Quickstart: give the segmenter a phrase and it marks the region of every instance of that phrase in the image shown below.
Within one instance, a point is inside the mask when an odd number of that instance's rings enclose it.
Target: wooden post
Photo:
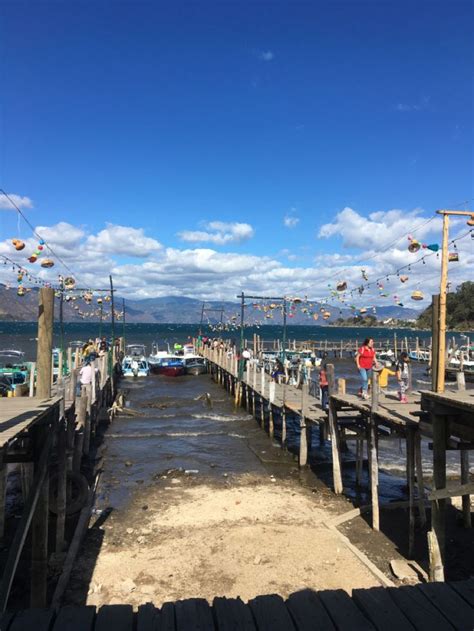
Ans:
[[[372,375],[371,404],[371,410],[369,418],[369,442],[368,446],[369,460],[369,466],[371,493],[372,513],[372,528],[377,531],[379,530],[379,510],[378,487],[378,459],[377,436],[377,425],[375,415],[378,409],[378,373],[373,370]]]
[[[73,368],[72,353],[72,347],[69,346],[67,349],[67,368],[68,374],[71,374]]]
[[[397,344],[397,335],[395,331],[394,333],[393,341],[394,349],[394,355],[396,359],[398,355]]]
[[[364,442],[363,435],[362,437],[358,436],[356,440],[356,485],[360,487],[362,479],[363,464]]]
[[[440,295],[439,293],[439,326],[438,363],[438,372],[437,376],[436,393],[444,392],[445,384],[446,338],[446,315],[447,293],[448,261],[448,245],[449,223],[449,215],[444,212],[443,217],[442,244],[441,261]],[[442,554],[444,553],[441,547]]]
[[[461,484],[467,484],[469,481],[469,451],[466,449],[461,449],[460,452],[461,476]],[[464,528],[471,528],[471,514],[470,495],[462,495],[462,502],[463,522]]]
[[[343,491],[342,475],[341,468],[337,420],[337,406],[335,401],[330,395],[329,400],[329,408],[328,413],[329,431],[331,439],[332,462],[333,468],[333,478],[334,492],[340,495]]]
[[[347,394],[346,393],[346,380],[343,378],[338,378],[337,382],[338,386],[338,394],[343,395]]]
[[[85,420],[87,412],[87,402],[86,397],[81,396],[76,400],[77,418],[77,431],[75,437],[75,441],[73,461],[73,469],[76,473],[80,471],[82,459],[84,440],[84,432]]]
[[[465,377],[465,373],[461,371],[460,371],[456,373],[457,390],[460,391],[465,391],[466,389]]]
[[[47,603],[47,583],[48,549],[49,495],[49,475],[47,470],[42,484],[35,511],[32,519],[31,530],[31,594],[30,603],[31,607],[45,607]],[[48,436],[48,432],[52,431],[52,427],[45,426],[35,428],[34,451],[37,459],[35,463],[35,469],[37,469],[39,462],[39,455]],[[49,358],[47,364],[50,365]],[[41,387],[45,387],[44,383]]]
[[[432,295],[432,334],[431,357],[431,370],[432,390],[436,391],[438,379],[439,338],[439,295]]]
[[[64,547],[65,522],[66,512],[67,471],[67,421],[64,416],[64,390],[60,411],[60,421],[58,429],[57,454],[57,479],[58,483],[57,492],[57,510],[56,527],[55,550],[58,553],[62,552]]]
[[[45,399],[51,397],[52,369],[53,328],[54,316],[54,288],[44,287],[40,289],[39,298],[38,332],[37,355],[37,380],[36,397]]]
[[[414,435],[415,464],[418,493],[419,518],[421,527],[424,527],[426,523],[426,515],[424,493],[424,486],[421,451],[421,433],[419,429],[416,429]]]
[[[7,478],[8,470],[8,465],[6,461],[7,450],[6,446],[0,450],[0,542],[3,542],[5,531],[5,519]]]
[[[35,395],[35,388],[36,366],[36,362],[32,362],[30,366],[29,383],[29,397],[34,397]]]
[[[412,558],[414,550],[415,522],[414,503],[415,474],[414,467],[415,452],[414,437],[414,431],[411,427],[407,427],[406,436],[406,458],[409,504],[409,528],[408,551],[408,557]]]
[[[84,397],[86,401],[86,411],[84,429],[84,434],[83,451],[84,455],[88,456],[90,449],[91,425],[91,406],[92,402],[91,397],[91,385],[86,385],[81,387],[81,398]]]
[[[308,384],[303,384],[302,388],[301,399],[300,429],[300,438],[299,461],[299,466],[302,467],[306,466],[308,458],[308,445],[306,427],[306,419],[305,415],[307,410],[308,392]]]
[[[63,362],[64,358],[63,357],[63,353],[62,348],[59,353],[58,362],[58,371],[57,384],[61,384],[63,380]]]
[[[435,554],[430,557],[430,580],[435,581],[444,581],[445,526],[446,514],[446,499],[432,500],[432,513],[431,518],[432,524],[431,547]],[[444,489],[446,486],[446,452],[447,430],[446,426],[447,418],[433,412],[432,417],[433,439],[433,480],[435,489]],[[437,550],[439,550],[439,559],[438,557]]]

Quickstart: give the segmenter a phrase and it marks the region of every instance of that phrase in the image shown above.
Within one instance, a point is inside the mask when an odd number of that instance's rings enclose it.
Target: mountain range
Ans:
[[[202,300],[181,296],[169,296],[165,297],[136,300],[125,299],[126,321],[130,323],[180,323],[184,324],[199,323],[203,314],[203,323],[218,323],[221,318],[221,310],[223,310],[223,321],[227,323],[233,316],[236,322],[240,322],[240,302],[220,301],[208,301],[203,304]],[[0,321],[36,321],[38,313],[38,288],[33,288],[23,296],[18,296],[16,290],[0,284]],[[320,325],[333,322],[339,318],[350,318],[353,314],[350,309],[318,304],[314,304],[311,310],[317,313],[326,308],[332,315],[325,321],[320,317],[317,321],[298,310],[290,311],[293,315],[287,322],[292,325]],[[82,298],[76,301],[64,304],[64,321],[77,322],[87,320],[95,321],[99,319],[97,306],[88,305]],[[409,320],[416,319],[421,312],[415,309],[396,306],[380,306],[374,316],[379,320],[396,319]],[[277,310],[272,311],[273,319],[267,319],[264,312],[253,307],[253,302],[246,305],[246,320],[250,323],[258,322],[262,324],[281,324],[281,313]],[[116,311],[122,311],[122,298],[116,297]],[[110,310],[110,304],[104,303],[104,321]],[[55,303],[55,318],[59,315],[58,301]],[[81,314],[94,314],[85,317]]]

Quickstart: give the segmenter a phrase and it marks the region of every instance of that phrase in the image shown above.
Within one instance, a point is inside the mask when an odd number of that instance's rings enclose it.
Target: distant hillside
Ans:
[[[456,292],[447,294],[447,308],[446,319],[447,327],[452,330],[469,331],[474,329],[474,282],[466,281],[456,288]],[[431,328],[432,322],[432,307],[430,304],[419,316],[417,320],[417,325],[421,328]]]
[[[164,297],[135,300],[126,299],[126,320],[130,323],[165,323],[188,324],[199,323],[202,310],[202,300],[181,296]],[[0,283],[0,321],[36,321],[38,313],[38,289],[34,288],[21,297],[17,295],[15,288],[8,288]],[[296,309],[288,319],[288,325],[321,325],[334,323],[339,318],[347,319],[353,315],[350,309],[317,304],[312,309],[319,312],[323,307],[331,312],[331,317],[326,321],[320,318],[316,321]],[[216,323],[220,321],[220,309],[224,308],[224,321],[228,321],[232,316],[236,316],[237,323],[240,319],[240,302],[211,301],[205,303],[204,322]],[[379,320],[385,320],[390,318],[410,320],[418,317],[420,311],[394,306],[378,307],[375,317]],[[274,310],[272,319],[267,319],[262,311],[253,308],[249,303],[246,307],[246,319],[249,323],[282,324],[282,317],[280,310]],[[77,310],[72,307],[72,303],[64,303],[64,320],[68,322],[84,321]],[[92,312],[93,308],[80,299],[75,303],[84,312]],[[121,296],[116,298],[117,310],[121,311],[122,301]],[[55,317],[59,314],[58,301],[55,302]],[[109,311],[109,305],[104,303],[104,313]],[[90,321],[99,320],[95,315]]]

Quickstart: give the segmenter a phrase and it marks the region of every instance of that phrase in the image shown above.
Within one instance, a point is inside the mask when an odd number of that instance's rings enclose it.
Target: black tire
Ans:
[[[71,515],[80,511],[86,504],[89,494],[89,486],[85,477],[79,473],[67,471],[67,487],[69,491],[66,506],[66,515]],[[50,488],[49,509],[53,514],[57,514],[57,497],[58,475],[57,473],[50,476]]]

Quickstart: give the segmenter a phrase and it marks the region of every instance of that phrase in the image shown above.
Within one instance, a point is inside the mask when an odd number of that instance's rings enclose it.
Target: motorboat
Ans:
[[[431,353],[429,350],[419,349],[417,350],[409,351],[408,355],[411,361],[416,361],[428,363],[430,361],[430,357]]]
[[[184,364],[185,374],[197,376],[203,374],[207,372],[207,362],[205,358],[197,355],[192,354],[188,354],[183,357]]]
[[[136,357],[126,356],[122,361],[122,375],[125,377],[147,377],[150,373],[150,368],[147,359],[143,357]]]
[[[446,373],[449,375],[454,375],[459,372],[464,372],[466,378],[470,380],[474,379],[474,345],[464,346],[460,346],[449,359],[446,366]]]
[[[150,366],[147,358],[146,357],[146,349],[145,345],[139,344],[131,344],[126,346],[125,355],[122,361],[122,373],[124,377],[147,377],[150,373]]]
[[[5,350],[0,350],[0,375],[3,386],[2,390],[9,390],[13,392],[20,390],[20,386],[22,386],[28,382],[30,373],[31,365],[29,362],[24,361],[24,352],[12,349],[7,349]]]
[[[395,352],[390,349],[384,349],[380,351],[377,351],[376,356],[376,357],[378,361],[394,363],[395,359]]]
[[[173,377],[180,376],[185,374],[185,362],[183,356],[173,355],[168,355],[163,357],[158,361],[154,365],[153,372],[163,375]]]

